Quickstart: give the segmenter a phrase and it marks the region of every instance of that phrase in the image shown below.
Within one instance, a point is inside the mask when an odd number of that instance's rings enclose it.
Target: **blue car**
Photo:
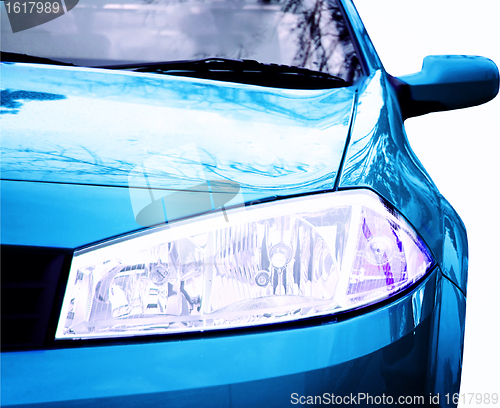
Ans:
[[[1,104],[1,406],[57,407],[112,406],[234,407],[324,405],[385,405],[454,406],[458,405],[466,308],[468,251],[465,226],[410,149],[403,120],[428,113],[479,105],[497,96],[500,72],[490,59],[474,56],[426,56],[421,72],[396,78],[385,72],[351,0],[183,0],[66,0],[51,21],[16,20],[12,1],[2,7]]]

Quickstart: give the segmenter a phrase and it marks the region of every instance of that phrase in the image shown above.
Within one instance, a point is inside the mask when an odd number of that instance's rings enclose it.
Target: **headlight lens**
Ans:
[[[407,222],[369,190],[355,190],[289,199],[227,211],[227,218],[215,213],[151,230],[86,249],[75,253],[55,338],[95,338],[197,331],[266,324],[335,313],[357,308],[383,300],[411,285],[424,275],[434,264],[429,251]]]

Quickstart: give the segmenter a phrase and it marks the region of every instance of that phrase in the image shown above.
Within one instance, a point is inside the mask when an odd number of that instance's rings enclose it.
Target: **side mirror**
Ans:
[[[449,56],[428,56],[424,58],[422,70],[417,73],[396,78],[389,77],[390,81],[396,90],[401,107],[403,119],[417,116],[432,112],[444,111],[475,106],[489,101],[495,97],[499,90],[499,71],[495,63],[489,59],[477,56],[447,55]]]

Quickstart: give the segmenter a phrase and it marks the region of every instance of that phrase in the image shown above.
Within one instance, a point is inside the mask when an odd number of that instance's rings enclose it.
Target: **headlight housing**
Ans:
[[[76,252],[72,264],[56,335],[56,339],[95,338],[199,331],[274,323],[330,314],[362,307],[385,299],[403,290],[424,276],[434,263],[427,247],[404,219],[373,192],[366,190],[353,190],[281,200],[227,211],[227,217],[214,213],[152,229]]]

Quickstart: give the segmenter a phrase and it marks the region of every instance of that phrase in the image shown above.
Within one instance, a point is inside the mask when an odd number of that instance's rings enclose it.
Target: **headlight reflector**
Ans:
[[[73,260],[56,335],[57,339],[116,337],[136,335],[198,331],[282,322],[354,309],[386,299],[416,282],[432,267],[433,261],[429,251],[407,222],[369,190],[354,190],[289,199],[227,211],[227,220],[217,212],[153,229],[76,252]]]

